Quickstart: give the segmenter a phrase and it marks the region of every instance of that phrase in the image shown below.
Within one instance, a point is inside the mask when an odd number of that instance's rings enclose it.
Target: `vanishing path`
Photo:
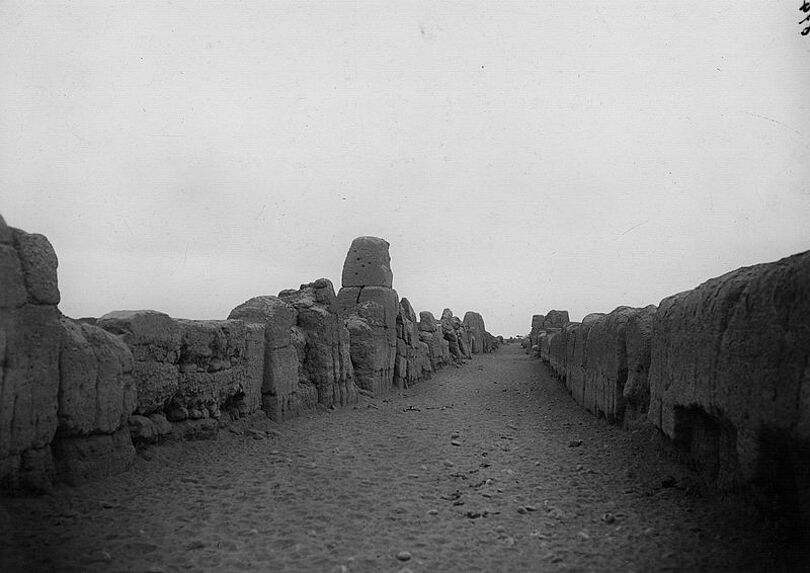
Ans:
[[[742,519],[727,504],[702,498],[690,486],[689,472],[660,458],[647,440],[603,423],[578,408],[542,365],[513,345],[474,359],[462,368],[449,368],[403,393],[277,425],[265,420],[251,420],[251,427],[272,431],[265,439],[223,431],[217,441],[167,445],[148,450],[131,471],[96,484],[56,490],[55,495],[31,499],[1,500],[0,526],[15,533],[3,539],[8,572],[28,558],[27,571],[547,571],[634,571],[761,570],[774,559],[775,548],[755,539],[760,523]],[[401,551],[411,555],[405,562],[396,557]]]

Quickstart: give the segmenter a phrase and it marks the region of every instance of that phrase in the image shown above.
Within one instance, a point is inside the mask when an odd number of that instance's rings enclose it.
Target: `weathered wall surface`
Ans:
[[[397,347],[393,386],[400,388],[407,388],[432,372],[427,344],[419,340],[419,327],[415,311],[407,298],[401,298],[396,322],[397,334]]]
[[[295,308],[297,312],[296,326],[300,331],[299,341],[296,346],[298,355],[299,386],[313,386],[317,394],[317,403],[326,407],[341,406],[355,403],[357,399],[357,387],[354,380],[354,371],[351,361],[349,332],[343,320],[338,314],[337,300],[333,285],[328,279],[322,278],[311,283],[301,285],[300,290],[286,290],[279,293],[280,298]]]
[[[233,309],[229,315],[229,319],[238,320],[259,326],[262,330],[264,340],[263,347],[263,363],[261,383],[261,405],[268,416],[275,420],[283,420],[300,414],[303,410],[314,408],[318,400],[316,387],[305,383],[301,384],[299,353],[298,347],[305,347],[305,334],[297,329],[298,313],[294,306],[275,296],[259,296],[251,299]]]
[[[540,337],[543,332],[543,324],[545,320],[545,315],[539,314],[532,315],[531,328],[527,338],[528,339],[525,346],[526,353],[536,353],[539,346]]]
[[[580,325],[569,331],[566,353],[566,385],[569,391],[578,403],[586,405],[586,394],[589,400],[593,390],[586,383],[589,364],[591,357],[588,351],[589,347],[588,335],[591,329],[598,320],[605,315],[598,313],[593,313],[584,317]]]
[[[451,309],[445,307],[439,322],[442,334],[448,343],[451,357],[458,364],[463,364],[465,360],[471,358],[469,334],[459,318],[454,315]]]
[[[57,257],[45,236],[32,234],[8,226],[0,216],[0,397],[0,484],[6,487],[40,487],[48,484],[54,471],[50,445],[58,426],[59,348],[61,333],[58,310]]]
[[[427,345],[430,362],[433,370],[437,370],[452,362],[449,343],[444,336],[440,324],[432,313],[428,311],[421,311],[419,314],[419,339]]]
[[[648,420],[691,456],[709,480],[722,487],[756,483],[777,490],[786,501],[785,511],[795,513],[794,520],[810,521],[810,313],[810,251],[774,262],[739,269],[708,281],[693,290],[667,297],[659,305],[640,308],[619,307],[609,314],[589,314],[581,324],[572,323],[539,339],[540,355],[584,408],[613,422],[634,425]]]
[[[649,419],[671,438],[691,451],[721,484],[738,481],[792,481],[797,494],[796,504],[810,511],[810,251],[771,263],[742,268],[706,282],[695,289],[663,300],[653,324]]]
[[[52,446],[58,479],[71,483],[77,483],[118,473],[128,468],[134,459],[135,451],[129,438],[128,419],[136,407],[137,391],[132,377],[133,357],[128,347],[116,336],[96,326],[82,323],[63,317],[60,322],[62,332],[59,363],[60,377],[58,400],[58,427]]]

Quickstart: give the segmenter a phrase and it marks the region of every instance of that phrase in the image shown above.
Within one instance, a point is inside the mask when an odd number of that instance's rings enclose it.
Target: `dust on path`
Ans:
[[[149,450],[130,472],[78,488],[60,488],[51,495],[33,499],[0,500],[6,572],[25,565],[27,571],[551,571],[707,571],[778,570],[779,548],[758,538],[758,524],[720,500],[703,498],[691,489],[693,475],[659,455],[643,439],[601,422],[580,409],[540,363],[508,345],[495,354],[479,356],[461,368],[449,368],[399,395],[276,425],[264,419],[252,420],[251,427],[273,431],[265,440],[223,431],[217,441],[165,445]]]

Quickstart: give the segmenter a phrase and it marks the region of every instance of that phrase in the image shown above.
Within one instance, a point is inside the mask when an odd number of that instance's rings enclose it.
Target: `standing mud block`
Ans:
[[[483,317],[478,312],[467,311],[462,322],[469,335],[470,343],[470,349],[471,353],[475,354],[491,352],[491,343],[488,339]]]
[[[372,237],[359,237],[353,241],[344,264],[341,290],[337,293],[336,304],[340,315],[345,321],[349,334],[351,360],[357,386],[379,395],[389,394],[393,385],[397,354],[397,317],[399,313],[399,298],[395,290],[391,289],[393,276],[390,267],[389,244],[383,239]]]
[[[596,318],[590,326],[587,337],[585,375],[584,407],[596,415],[605,417],[608,421],[621,423],[624,419],[626,406],[625,397],[625,389],[628,383],[633,385],[627,395],[634,400],[634,409],[646,411],[646,403],[649,393],[646,380],[646,373],[649,363],[649,328],[645,330],[638,328],[640,319],[642,325],[649,327],[655,307],[640,309],[628,307],[619,307],[610,313]],[[631,323],[636,325],[633,331],[632,347],[633,351],[632,362],[628,348],[628,333]],[[633,379],[629,381],[629,371],[633,369]],[[647,337],[645,346],[645,333]]]
[[[58,426],[59,354],[61,331],[58,308],[57,257],[47,238],[7,226],[0,216],[0,397],[0,489],[12,490],[24,488],[42,489],[49,486],[53,478],[53,465],[50,446]]]
[[[278,296],[297,310],[295,341],[299,362],[299,387],[311,387],[317,395],[317,403],[325,407],[340,406],[356,403],[358,396],[353,366],[351,362],[349,332],[343,320],[338,314],[337,298],[330,280],[322,278],[311,283],[301,285],[300,290],[284,290]]]
[[[630,314],[625,325],[625,342],[627,358],[627,379],[622,392],[625,407],[623,420],[626,427],[646,420],[650,397],[649,378],[653,322],[657,309],[656,305],[649,305]]]
[[[264,331],[264,366],[262,388],[262,407],[271,419],[280,420],[298,415],[306,405],[314,400],[310,392],[299,392],[299,362],[292,336],[292,329],[297,323],[297,311],[293,306],[274,296],[259,296],[249,300],[232,310],[228,318],[240,320],[250,324],[260,325]]]
[[[128,426],[128,419],[137,406],[137,391],[133,376],[133,357],[130,350],[119,337],[96,326],[62,317],[61,321],[62,333],[60,359],[59,424],[52,448],[59,480],[72,484],[101,479],[128,469],[135,457]]]
[[[583,318],[582,323],[576,328],[571,330],[567,341],[568,345],[566,356],[566,385],[574,398],[580,405],[592,404],[596,398],[590,394],[595,393],[595,389],[589,388],[586,384],[586,371],[588,367],[588,335],[595,322],[605,315],[600,313],[592,313]]]

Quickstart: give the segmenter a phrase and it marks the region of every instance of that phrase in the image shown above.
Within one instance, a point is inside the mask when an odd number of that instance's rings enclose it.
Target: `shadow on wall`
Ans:
[[[124,471],[132,465],[136,446],[168,440],[212,439],[229,422],[261,412],[278,422],[305,412],[357,403],[359,393],[382,394],[414,384],[448,364],[462,365],[474,353],[493,351],[497,344],[478,313],[468,312],[463,323],[447,308],[439,322],[429,313],[416,314],[408,301],[393,291],[388,242],[374,237],[360,237],[353,242],[344,264],[343,285],[337,295],[330,280],[320,279],[274,296],[257,296],[234,308],[227,320],[183,320],[153,310],[115,311],[96,319],[72,320],[58,311],[57,257],[46,237],[8,227],[0,216],[0,397],[0,490],[47,490],[55,480],[76,484]]]
[[[783,515],[800,530],[810,531],[810,251],[770,263],[742,268],[710,280],[692,290],[665,298],[658,307],[638,308],[620,307],[608,314],[590,314],[580,323],[567,323],[561,328],[546,328],[544,315],[535,315],[525,348],[548,364],[579,404],[595,415],[629,428],[650,422],[684,452],[710,482],[723,490],[752,486],[778,494]]]

